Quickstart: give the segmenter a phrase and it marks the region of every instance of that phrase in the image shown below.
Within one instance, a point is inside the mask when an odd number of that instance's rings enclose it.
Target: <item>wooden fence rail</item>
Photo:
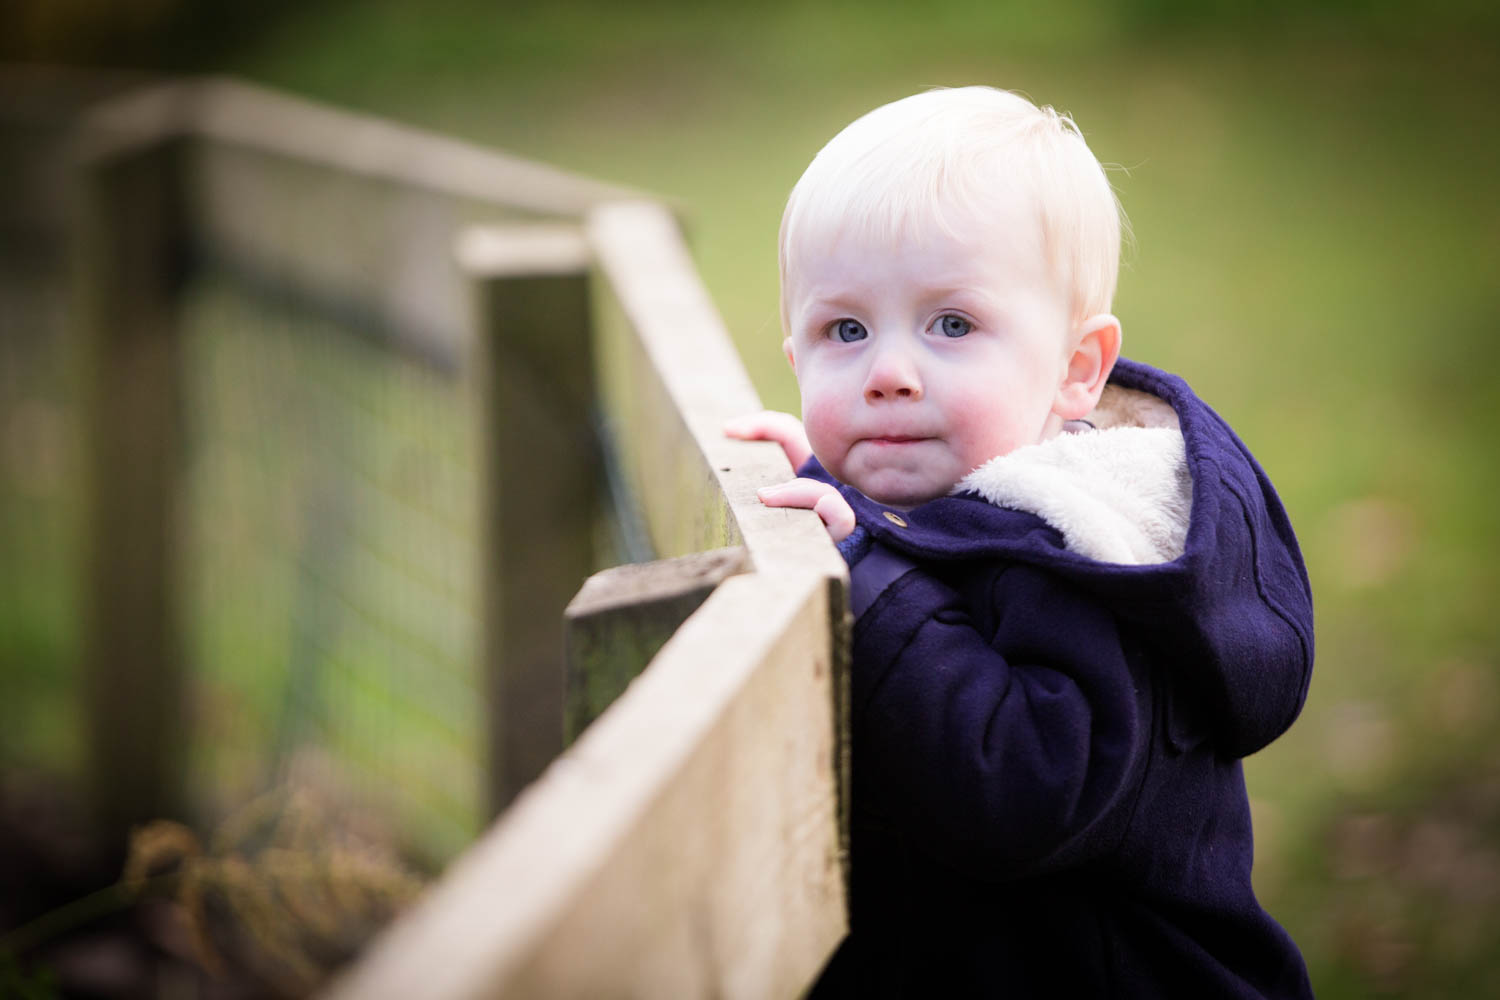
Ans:
[[[150,455],[171,445],[171,364],[173,321],[172,284],[188,247],[384,316],[404,348],[456,369],[481,398],[482,654],[489,683],[491,799],[502,815],[328,993],[333,998],[531,996],[789,996],[804,990],[845,932],[847,577],[815,514],[761,507],[754,490],[792,473],[776,445],[727,440],[722,423],[760,405],[666,206],[626,191],[432,136],[219,80],[170,84],[112,102],[89,117],[80,147],[86,319],[100,364],[107,349],[138,354],[167,417],[111,386],[101,369],[91,384],[97,426],[93,530],[98,691],[135,669],[157,678],[161,705],[181,682],[171,636],[171,575],[170,472]],[[631,654],[651,661],[603,712],[574,692],[573,718],[596,719],[563,751],[562,609],[592,566],[602,456],[594,426],[600,423],[659,563],[630,571],[647,598],[679,586],[684,559],[714,566],[687,599],[655,602],[657,636]],[[99,778],[123,791],[110,808],[121,823],[164,808],[140,788],[173,782],[169,747],[123,748],[158,719],[114,718],[100,705]],[[134,230],[167,282],[132,280],[122,234]],[[362,185],[396,193],[394,213],[372,215],[351,202]],[[346,173],[348,184],[316,198],[305,165]],[[444,213],[402,214],[400,197],[444,197]],[[565,588],[528,579],[539,562],[564,567]],[[114,596],[135,576],[135,605],[113,609]],[[362,226],[361,239],[340,240],[339,222]],[[638,661],[604,683],[618,690]],[[587,593],[616,586],[607,573]],[[134,453],[149,464],[127,476]]]

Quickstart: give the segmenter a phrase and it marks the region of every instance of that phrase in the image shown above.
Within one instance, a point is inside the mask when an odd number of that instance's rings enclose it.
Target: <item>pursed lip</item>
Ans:
[[[887,446],[911,444],[931,440],[930,437],[918,435],[878,435],[862,438],[863,442],[879,446]]]

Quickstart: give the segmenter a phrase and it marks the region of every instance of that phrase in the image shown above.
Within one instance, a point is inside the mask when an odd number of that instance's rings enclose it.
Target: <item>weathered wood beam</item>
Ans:
[[[566,664],[564,738],[569,744],[617,698],[688,618],[725,578],[745,570],[746,553],[737,546],[642,564],[629,564],[603,570],[587,579],[564,613],[564,647]]]
[[[205,77],[173,80],[140,86],[91,107],[82,130],[92,154],[169,138],[184,138],[189,162],[184,191],[191,239],[199,253],[267,292],[339,314],[431,366],[455,373],[468,363],[463,277],[454,269],[450,248],[457,229],[478,222],[554,219],[579,221],[595,204],[639,196],[637,192],[484,147],[225,78]]]
[[[600,274],[598,350],[603,407],[633,487],[643,505],[658,553],[666,557],[744,542],[755,568],[805,567],[811,559],[832,578],[842,576],[842,564],[816,517],[801,511],[766,508],[756,500],[755,488],[790,478],[792,471],[777,445],[731,440],[721,432],[725,421],[762,407],[728,332],[694,266],[672,214],[663,206],[646,201],[603,204],[589,216],[588,233]]]
[[[563,749],[563,689],[562,614],[579,583],[594,567],[593,543],[601,506],[600,460],[590,418],[593,402],[587,245],[576,226],[539,225],[469,230],[460,236],[456,250],[459,266],[473,284],[479,454],[481,486],[481,658],[488,696],[488,794],[496,814]]]
[[[442,135],[345,110],[224,77],[185,78],[146,86],[103,102],[91,112],[93,130],[129,138],[144,129],[156,130],[168,124],[175,133],[249,147],[358,176],[378,178],[408,188],[415,188],[543,215],[579,218],[599,203],[642,196],[637,191]]]
[[[641,505],[657,550],[666,556],[732,544],[744,544],[755,572],[818,572],[828,580],[840,679],[833,702],[839,732],[846,738],[847,670],[846,570],[819,519],[809,511],[765,507],[756,496],[757,488],[791,478],[793,471],[777,444],[727,439],[722,430],[725,421],[761,407],[727,331],[697,273],[671,212],[647,201],[600,205],[589,217],[588,234],[597,262],[600,289],[596,335],[600,362],[599,387],[617,453]],[[842,744],[839,792],[847,808],[848,748]]]
[[[824,578],[811,574],[773,579],[751,573],[727,579],[616,702],[446,875],[330,992],[332,1000],[423,997],[446,1000],[492,997],[786,997],[804,990],[846,930],[834,776],[839,745],[829,708],[835,682],[828,591]]]
[[[181,200],[182,143],[147,131],[137,143],[114,142],[79,157],[78,176],[76,321],[82,350],[86,509],[86,585],[82,678],[89,782],[101,840],[122,851],[131,826],[150,818],[181,815],[186,716],[175,579],[181,391],[176,296],[186,268]]]

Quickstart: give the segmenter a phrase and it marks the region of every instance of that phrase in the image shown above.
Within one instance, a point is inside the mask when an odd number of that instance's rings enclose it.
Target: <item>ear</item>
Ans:
[[[1073,339],[1074,349],[1066,360],[1066,368],[1052,411],[1065,421],[1081,419],[1094,409],[1119,355],[1121,344],[1121,328],[1119,320],[1111,314],[1097,314],[1085,320],[1076,328]]]
[[[796,372],[796,366],[793,348],[793,342],[792,337],[788,336],[784,338],[782,346],[783,352],[794,373]]]

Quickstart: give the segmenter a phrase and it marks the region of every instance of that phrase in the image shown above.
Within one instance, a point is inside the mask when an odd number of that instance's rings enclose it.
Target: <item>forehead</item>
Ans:
[[[1023,198],[998,199],[977,212],[972,206],[923,213],[909,212],[899,217],[812,217],[789,236],[785,257],[784,294],[796,296],[826,294],[829,285],[853,282],[878,284],[898,276],[914,276],[933,287],[1036,283],[1048,277],[1041,226],[1037,213]]]

